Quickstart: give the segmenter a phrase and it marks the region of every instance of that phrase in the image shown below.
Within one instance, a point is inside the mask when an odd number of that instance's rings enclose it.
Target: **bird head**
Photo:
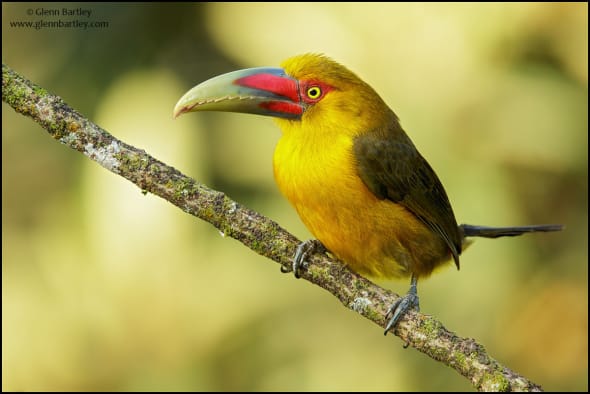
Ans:
[[[348,125],[355,125],[356,130],[367,130],[383,122],[383,116],[395,116],[379,96],[373,89],[345,67],[325,56],[314,54],[305,54],[290,58],[282,63],[281,68],[260,67],[235,71],[212,78],[192,88],[179,100],[174,109],[174,117],[192,111],[220,111],[248,113],[275,117],[283,129],[312,123],[317,130],[336,122],[341,131]]]

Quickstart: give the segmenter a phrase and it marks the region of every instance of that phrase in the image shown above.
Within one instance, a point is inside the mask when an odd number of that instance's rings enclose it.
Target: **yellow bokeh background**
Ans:
[[[458,335],[475,338],[499,361],[551,391],[588,391],[588,7],[586,3],[467,4],[373,3],[222,3],[188,4],[2,3],[2,59],[10,67],[60,97],[110,133],[274,220],[304,240],[310,236],[291,207],[279,194],[272,179],[272,151],[280,134],[270,118],[224,113],[198,113],[172,120],[173,105],[186,90],[212,76],[244,67],[277,66],[287,57],[304,52],[322,52],[344,64],[373,86],[400,117],[404,128],[444,182],[459,222],[488,225],[563,223],[567,228],[562,233],[476,241],[462,256],[462,270],[446,269],[419,284],[422,312],[434,315]],[[149,194],[53,140],[41,127],[2,103],[2,389],[11,391],[132,390],[250,391],[371,390],[450,391],[471,389],[470,383],[453,370],[417,352],[350,311],[323,290],[279,272],[278,266],[159,198]],[[16,21],[58,21],[109,22],[105,28],[53,28],[17,27]],[[43,9],[60,13],[64,10],[90,9],[90,16],[41,16]],[[406,292],[408,282],[379,283],[398,292]]]

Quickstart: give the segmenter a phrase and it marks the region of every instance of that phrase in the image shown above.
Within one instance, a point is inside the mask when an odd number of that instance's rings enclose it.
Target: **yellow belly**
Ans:
[[[388,278],[408,276],[413,273],[420,277],[429,275],[435,267],[450,259],[449,252],[443,240],[432,232],[410,212],[400,205],[388,200],[380,200],[368,189],[356,173],[352,149],[352,140],[345,137],[336,137],[330,142],[329,149],[310,143],[298,143],[297,136],[284,135],[277,145],[274,157],[274,172],[276,181],[281,191],[296,209],[303,222],[310,231],[328,250],[358,273],[371,276]]]

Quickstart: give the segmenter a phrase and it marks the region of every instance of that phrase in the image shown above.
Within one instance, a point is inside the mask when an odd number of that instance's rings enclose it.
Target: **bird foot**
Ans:
[[[281,266],[281,272],[286,273],[293,271],[295,278],[300,278],[300,271],[307,269],[308,265],[306,258],[310,255],[317,252],[326,252],[327,250],[323,244],[319,241],[315,239],[311,239],[303,242],[298,245],[292,263],[292,269],[290,270],[284,266]]]
[[[385,328],[384,335],[388,333],[411,308],[417,311],[421,310],[420,309],[419,304],[419,299],[416,286],[416,281],[413,276],[410,288],[407,294],[394,302],[388,310],[385,317],[389,320]]]

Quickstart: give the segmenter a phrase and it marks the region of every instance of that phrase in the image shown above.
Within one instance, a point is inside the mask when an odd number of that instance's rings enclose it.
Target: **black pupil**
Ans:
[[[319,89],[317,88],[311,88],[309,94],[310,92],[310,96],[315,97],[317,97],[319,94]]]

